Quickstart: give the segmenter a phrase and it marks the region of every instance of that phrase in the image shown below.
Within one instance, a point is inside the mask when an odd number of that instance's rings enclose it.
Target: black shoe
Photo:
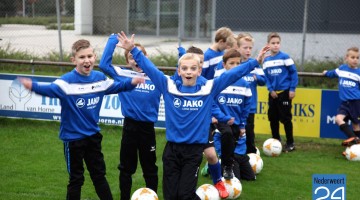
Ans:
[[[223,175],[224,179],[229,180],[233,178],[234,176],[233,170],[231,166],[224,166]]]
[[[287,153],[295,150],[295,148],[294,144],[289,145],[287,144],[286,143],[284,150],[283,148],[283,152]]]

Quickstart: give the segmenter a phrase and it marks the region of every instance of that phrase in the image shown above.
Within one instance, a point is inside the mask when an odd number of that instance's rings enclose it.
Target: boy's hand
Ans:
[[[217,124],[218,122],[218,120],[214,117],[212,117],[212,124]]]
[[[133,78],[132,79],[131,84],[133,85],[137,85],[143,83],[145,83],[145,79],[142,77],[135,77]]]
[[[32,79],[28,78],[20,77],[18,77],[18,81],[19,80],[21,84],[23,84],[26,89],[31,90],[32,88]]]
[[[266,52],[268,52],[270,48],[270,47],[266,45],[266,46],[263,47],[259,53],[257,57],[257,59],[258,63],[262,63],[265,57]]]
[[[246,130],[247,129],[242,128],[241,130],[240,128],[240,132],[239,136],[241,137],[245,134]]]
[[[119,32],[117,37],[120,43],[116,45],[126,50],[130,51],[135,47],[134,42],[134,34],[132,34],[130,40],[122,30],[120,34]]]
[[[290,91],[289,94],[289,99],[291,99],[292,100],[295,96],[295,92],[294,91]]]
[[[321,73],[324,75],[326,75],[327,71],[328,70],[325,70]]]
[[[227,124],[229,125],[233,125],[234,123],[235,118],[233,117],[231,117],[230,120],[228,120]]]
[[[279,98],[278,97],[278,96],[276,92],[275,91],[271,91],[271,93],[270,94],[273,99]]]

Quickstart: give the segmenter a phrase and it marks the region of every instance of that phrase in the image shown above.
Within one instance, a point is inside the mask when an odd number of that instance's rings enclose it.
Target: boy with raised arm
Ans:
[[[20,82],[28,89],[33,91],[38,94],[54,98],[59,98],[61,103],[61,118],[59,138],[64,142],[64,154],[67,168],[69,175],[69,180],[66,199],[71,200],[80,200],[81,194],[81,188],[84,182],[84,162],[85,162],[98,197],[102,200],[113,200],[109,185],[105,176],[106,172],[104,157],[101,151],[102,134],[98,125],[100,108],[102,104],[103,96],[107,94],[115,94],[127,90],[131,90],[139,83],[143,83],[145,79],[138,77],[124,80],[120,82],[115,82],[107,77],[101,72],[93,70],[96,59],[96,55],[88,40],[77,40],[72,47],[72,55],[71,60],[76,67],[72,71],[65,74],[50,84],[40,84],[27,78],[19,78]]]
[[[155,67],[153,63],[143,55],[141,51],[134,47],[134,34],[129,40],[124,32],[120,32],[119,39],[122,48],[130,51],[135,60],[163,94],[165,104],[166,130],[166,136],[167,142],[163,154],[163,187],[164,199],[168,200],[179,199],[201,199],[195,194],[198,178],[197,176],[202,159],[203,146],[208,142],[209,126],[211,122],[211,110],[215,96],[228,86],[254,69],[258,62],[255,60],[246,64],[241,67],[237,67],[222,74],[220,78],[197,84],[197,78],[201,75],[200,64],[200,60],[197,55],[190,53],[185,54],[179,59],[178,71],[183,83],[175,82]],[[264,47],[260,55],[261,56],[266,52],[268,48]]]
[[[158,184],[158,168],[156,164],[156,141],[154,124],[158,119],[158,113],[161,94],[135,61],[132,55],[128,50],[124,52],[127,64],[131,67],[132,70],[112,65],[112,59],[114,51],[118,42],[117,34],[112,34],[109,38],[100,61],[99,68],[112,78],[120,81],[132,77],[137,76],[145,78],[145,83],[140,84],[133,90],[125,92],[121,92],[118,94],[121,104],[122,113],[125,117],[122,132],[122,136],[120,150],[120,164],[117,166],[120,172],[119,179],[119,184],[122,200],[129,200],[131,196],[132,180],[132,176],[136,171],[139,158],[142,169],[144,179],[147,187],[157,192]],[[146,55],[145,47],[135,42],[135,46],[141,50]]]

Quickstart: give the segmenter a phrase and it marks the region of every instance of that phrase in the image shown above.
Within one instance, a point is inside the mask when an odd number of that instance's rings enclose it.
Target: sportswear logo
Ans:
[[[90,88],[94,89],[99,88],[102,86],[98,84],[99,85],[94,85]]]
[[[181,100],[178,98],[174,98],[173,103],[176,108],[179,108],[181,105]]]
[[[218,101],[220,104],[224,104],[226,102],[226,98],[224,96],[220,96],[219,98],[218,96]]]
[[[151,146],[150,152],[152,152],[156,150],[155,146]]]
[[[76,105],[78,108],[82,108],[85,104],[85,100],[82,98],[78,98],[76,101]]]

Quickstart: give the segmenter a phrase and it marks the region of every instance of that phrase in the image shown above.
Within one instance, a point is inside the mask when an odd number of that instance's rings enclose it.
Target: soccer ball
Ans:
[[[196,194],[198,195],[201,200],[220,200],[220,197],[218,191],[213,185],[209,184],[203,184],[196,190]]]
[[[234,199],[238,198],[241,194],[242,190],[242,185],[240,181],[235,177],[231,178],[233,179],[227,180],[223,178],[222,179],[223,183],[224,182],[227,192],[228,190],[229,195],[227,199]]]
[[[148,188],[141,188],[137,189],[133,194],[132,193],[131,200],[158,200],[158,196],[157,195],[152,189]]]
[[[259,174],[263,168],[263,161],[261,157],[257,154],[253,153],[249,153],[248,155],[250,159],[249,158],[249,162],[255,174]]]
[[[345,152],[346,154],[345,153],[346,158],[350,161],[360,161],[360,144],[356,144],[346,148]]]
[[[282,151],[282,146],[280,141],[276,139],[272,138],[268,138],[263,144],[263,151],[265,155],[275,157],[280,155]]]

